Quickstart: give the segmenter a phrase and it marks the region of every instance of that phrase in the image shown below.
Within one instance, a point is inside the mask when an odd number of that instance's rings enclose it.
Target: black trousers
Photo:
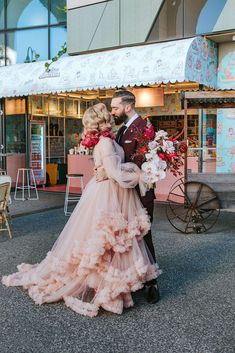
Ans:
[[[143,205],[146,209],[148,214],[150,217],[151,225],[153,220],[154,202],[154,191],[153,189],[149,190],[145,196],[143,197],[141,197],[140,193],[138,188],[136,188],[141,201]],[[150,228],[150,231],[144,236],[144,240],[151,254],[154,261],[155,262],[156,262],[156,258],[155,251],[152,238],[152,233]],[[147,284],[145,285],[153,285],[157,283],[157,281],[158,280],[154,279],[145,283]]]

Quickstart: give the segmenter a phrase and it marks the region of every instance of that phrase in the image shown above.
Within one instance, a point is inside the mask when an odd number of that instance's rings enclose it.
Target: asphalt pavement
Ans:
[[[143,291],[132,294],[136,305],[119,316],[102,310],[96,318],[83,317],[69,309],[62,302],[39,306],[34,304],[25,290],[17,288],[6,288],[0,285],[0,353],[145,353],[235,353],[234,306],[235,220],[234,213],[223,212],[212,230],[206,234],[183,235],[174,230],[166,219],[164,205],[156,204],[153,228],[154,240],[158,262],[163,272],[159,279],[161,294],[160,302],[153,305],[147,304]],[[23,262],[36,263],[42,260],[57,238],[67,220],[62,210],[63,197],[51,207],[61,207],[48,210],[38,207],[40,212],[29,214],[32,207],[26,212],[21,205],[21,217],[16,211],[12,221],[13,239],[9,240],[6,234],[0,234],[0,275],[10,274],[16,270],[16,265]]]

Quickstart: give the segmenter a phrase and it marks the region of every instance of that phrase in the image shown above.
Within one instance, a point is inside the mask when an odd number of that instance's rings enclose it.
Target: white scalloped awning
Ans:
[[[191,81],[211,87],[216,88],[217,64],[217,49],[215,43],[200,37],[133,47],[127,47],[119,49],[81,55],[64,57],[53,63],[49,72],[45,72],[44,62],[39,62],[13,65],[0,68],[0,97],[27,96],[27,95],[66,92],[86,90],[134,86],[153,84],[183,82],[187,82]]]

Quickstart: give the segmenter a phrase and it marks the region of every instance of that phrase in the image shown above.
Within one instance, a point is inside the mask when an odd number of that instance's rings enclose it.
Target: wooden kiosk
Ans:
[[[178,230],[184,233],[201,233],[210,229],[216,222],[221,208],[231,208],[235,207],[235,177],[234,173],[191,173],[188,169],[186,154],[184,168],[184,177],[178,180],[171,188],[168,197],[167,216],[170,223]],[[235,108],[235,91],[198,91],[192,92],[183,92],[181,98],[184,109],[184,138],[186,142],[188,138],[187,134],[188,128],[188,117],[187,112],[188,108],[196,108],[200,109],[213,108]]]

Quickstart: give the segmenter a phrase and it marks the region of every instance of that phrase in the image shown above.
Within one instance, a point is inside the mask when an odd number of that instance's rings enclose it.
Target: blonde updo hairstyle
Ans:
[[[85,112],[83,118],[83,122],[84,128],[86,132],[97,130],[99,132],[107,128],[111,129],[114,123],[112,115],[111,115],[107,109],[106,105],[102,103],[98,103],[93,106],[88,108]]]

